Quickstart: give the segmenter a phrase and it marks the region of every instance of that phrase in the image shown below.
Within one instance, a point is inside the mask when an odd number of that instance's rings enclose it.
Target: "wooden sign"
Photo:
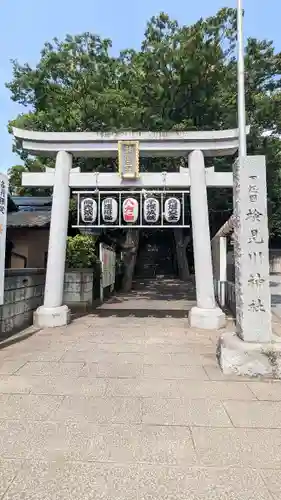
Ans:
[[[137,179],[139,175],[139,141],[118,141],[118,160],[119,172],[120,176],[124,179]]]
[[[4,304],[4,292],[5,270],[5,264],[6,242],[6,237],[7,215],[7,207],[8,185],[8,177],[4,174],[0,173],[0,229],[1,227],[0,234],[0,305]]]

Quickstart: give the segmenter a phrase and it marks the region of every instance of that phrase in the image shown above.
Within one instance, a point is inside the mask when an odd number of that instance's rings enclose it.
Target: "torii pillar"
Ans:
[[[70,310],[63,302],[65,263],[69,210],[69,200],[70,196],[69,179],[72,163],[72,155],[64,151],[59,151],[56,157],[56,161],[51,218],[51,223],[50,227],[47,266],[45,286],[44,303],[38,308],[34,314],[34,324],[41,328],[62,326],[68,324],[70,320]]]
[[[195,271],[197,305],[191,309],[189,316],[189,322],[191,327],[202,329],[219,329],[225,326],[226,321],[225,314],[216,304],[214,292],[214,285],[210,235],[207,194],[205,165],[203,152],[198,150],[189,154],[189,168],[191,184],[190,195],[194,257]]]

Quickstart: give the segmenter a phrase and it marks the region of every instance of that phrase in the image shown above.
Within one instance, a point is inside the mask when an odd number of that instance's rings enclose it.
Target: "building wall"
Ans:
[[[44,268],[46,261],[46,254],[48,250],[49,228],[9,228],[7,232],[7,236],[14,246],[12,252],[23,256],[27,258],[26,267],[29,268]],[[16,255],[12,255],[11,262],[11,269],[18,269],[23,267],[23,259]]]

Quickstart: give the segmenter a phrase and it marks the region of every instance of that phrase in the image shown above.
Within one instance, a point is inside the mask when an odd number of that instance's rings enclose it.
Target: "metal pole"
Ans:
[[[238,81],[238,118],[239,140],[239,158],[247,157],[247,150],[246,127],[246,117],[245,94],[245,75],[244,52],[244,46],[243,23],[243,8],[242,4],[243,0],[237,0],[237,24],[238,46],[238,61],[237,65]]]

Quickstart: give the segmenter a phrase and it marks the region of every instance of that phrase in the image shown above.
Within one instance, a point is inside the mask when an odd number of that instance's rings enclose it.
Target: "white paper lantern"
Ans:
[[[181,213],[181,204],[178,198],[173,197],[169,198],[165,201],[164,210],[164,216],[167,222],[172,224],[173,223],[178,223],[180,219]]]
[[[117,219],[118,215],[118,205],[116,199],[110,197],[106,198],[102,201],[102,217],[104,222],[107,223],[115,223]]]
[[[82,200],[81,205],[81,217],[83,222],[86,223],[94,223],[97,217],[97,202],[92,198],[86,198]]]
[[[144,218],[147,223],[155,223],[158,221],[160,213],[160,205],[159,201],[155,198],[150,197],[152,198],[149,198],[145,199],[144,204]]]
[[[123,218],[125,222],[130,223],[135,223],[138,218],[139,209],[139,205],[137,200],[134,198],[126,198],[123,203]]]

